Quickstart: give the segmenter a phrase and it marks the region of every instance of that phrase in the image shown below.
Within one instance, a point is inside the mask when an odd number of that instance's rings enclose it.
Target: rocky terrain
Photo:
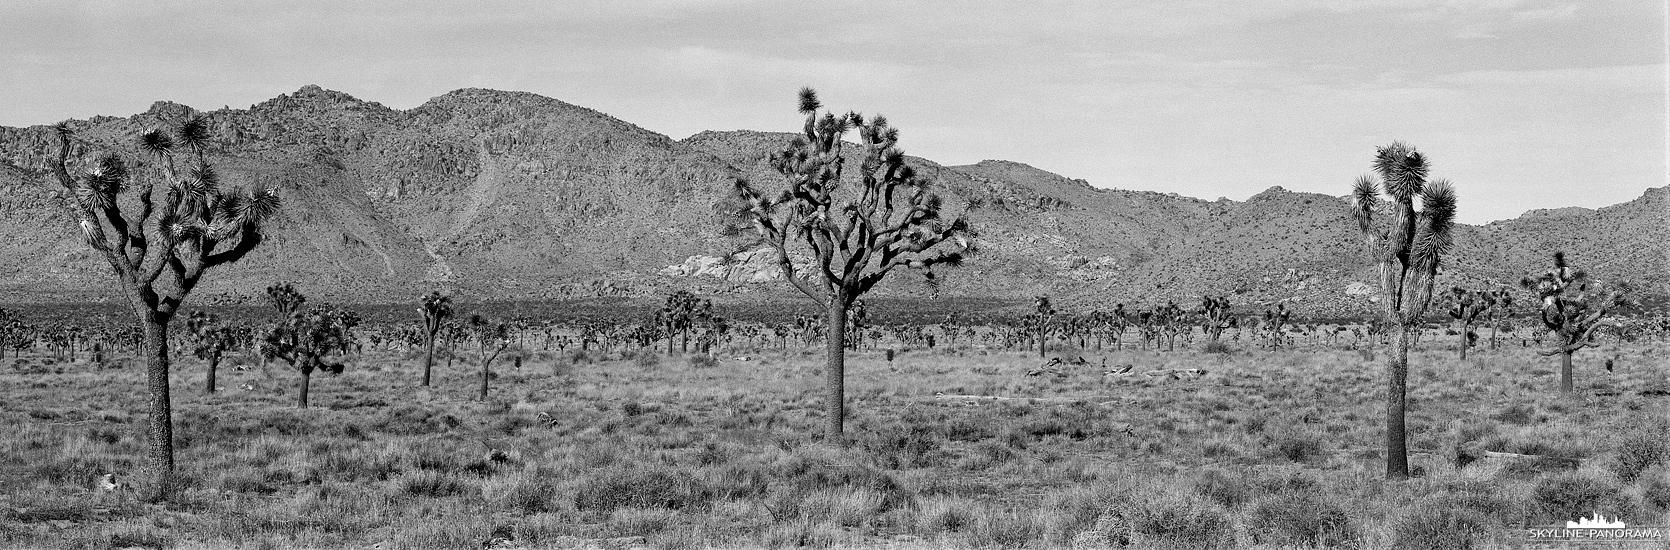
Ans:
[[[748,248],[747,233],[729,213],[732,181],[744,176],[771,187],[766,158],[786,143],[790,134],[748,131],[704,132],[679,141],[590,109],[527,93],[465,88],[403,112],[312,85],[251,107],[207,112],[215,131],[215,159],[234,185],[278,186],[286,204],[265,245],[242,263],[209,276],[194,296],[197,303],[247,303],[273,282],[294,281],[322,299],[362,303],[402,302],[434,287],[481,299],[545,300],[603,296],[652,298],[675,288],[725,295],[725,300],[795,299],[779,281],[771,256]],[[951,213],[965,213],[978,231],[982,254],[944,276],[940,295],[1016,298],[1048,293],[1070,308],[1194,299],[1203,293],[1230,294],[1234,303],[1254,306],[1286,300],[1307,314],[1330,315],[1366,310],[1371,294],[1359,283],[1372,281],[1343,198],[1271,188],[1242,202],[1098,187],[1008,160],[947,167],[919,157],[911,162],[936,181]],[[1669,295],[1670,187],[1656,187],[1631,202],[1595,210],[1576,208],[1532,211],[1516,219],[1460,228],[1440,286],[1511,284],[1524,274],[1545,268],[1553,251],[1562,250],[1601,280],[1629,280],[1653,294]],[[112,300],[106,266],[85,248],[68,218],[58,211],[43,169],[57,145],[48,127],[0,128],[0,229],[13,237],[0,244],[0,302],[75,302]],[[140,161],[133,136],[194,112],[186,106],[160,101],[144,114],[73,121],[80,160],[109,149]],[[919,277],[900,272],[878,290],[886,296],[929,296]],[[1476,198],[1458,181],[1463,210]]]

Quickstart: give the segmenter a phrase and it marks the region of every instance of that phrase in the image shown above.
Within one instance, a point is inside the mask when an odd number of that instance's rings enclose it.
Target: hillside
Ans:
[[[766,162],[792,135],[757,131],[703,132],[678,141],[587,108],[527,93],[471,89],[453,91],[405,112],[312,85],[251,107],[206,112],[214,129],[213,156],[234,185],[278,186],[286,204],[265,245],[243,263],[210,276],[195,295],[198,302],[249,303],[271,282],[295,281],[319,299],[368,303],[400,302],[433,287],[470,297],[539,300],[601,296],[654,297],[677,287],[726,295],[725,300],[791,299],[763,253],[725,257],[748,243],[730,214],[731,182],[740,175],[770,188],[775,182]],[[982,253],[945,277],[942,295],[1023,299],[1044,292],[1073,307],[1195,299],[1202,293],[1231,294],[1236,304],[1254,305],[1292,299],[1306,313],[1325,315],[1364,309],[1368,303],[1343,291],[1353,281],[1372,281],[1342,198],[1272,188],[1241,202],[1099,187],[1017,162],[990,160],[962,167],[912,157],[910,163],[935,181],[952,214],[966,214],[978,231]],[[1668,188],[1651,188],[1635,201],[1596,210],[1573,208],[1530,212],[1518,219],[1458,228],[1456,248],[1440,284],[1505,284],[1545,265],[1554,249],[1562,250],[1601,279],[1630,279],[1660,294],[1670,294]],[[81,244],[41,174],[57,143],[47,127],[0,129],[0,228],[15,236],[0,246],[0,302],[109,301],[107,268]],[[109,149],[139,160],[133,136],[195,111],[186,106],[160,101],[144,114],[74,121],[78,159]],[[895,297],[926,296],[919,278],[901,273],[879,291]]]

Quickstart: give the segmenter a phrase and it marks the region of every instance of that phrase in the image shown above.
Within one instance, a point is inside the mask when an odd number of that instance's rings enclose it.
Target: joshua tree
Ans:
[[[778,263],[786,281],[826,310],[827,440],[843,446],[844,398],[844,351],[847,308],[898,266],[924,270],[930,285],[935,282],[931,268],[937,265],[955,266],[972,250],[967,223],[961,218],[946,223],[941,217],[941,200],[929,190],[929,182],[906,164],[903,152],[895,146],[900,133],[881,116],[868,120],[856,113],[818,115],[822,105],[809,87],[799,93],[799,111],[807,117],[801,134],[784,150],[772,156],[771,163],[788,187],[775,197],[759,191],[745,179],[735,181],[742,204],[739,215],[751,222],[759,238],[777,252]],[[856,182],[847,182],[844,135],[855,128],[859,135]],[[790,248],[804,249],[813,260],[812,273],[804,273],[793,264]]]
[[[1231,325],[1230,306],[1227,297],[1220,297],[1204,296],[1202,305],[1198,312],[1201,318],[1203,330],[1207,338],[1208,346],[1219,341],[1222,332]]]
[[[335,307],[326,305],[312,307],[304,312],[295,312],[269,329],[262,337],[259,345],[261,355],[284,360],[301,375],[298,389],[297,408],[307,408],[311,375],[317,370],[322,370],[334,376],[343,373],[345,366],[341,361],[329,359],[331,355],[340,355],[351,343],[353,336],[351,331],[358,323],[358,317]]]
[[[1513,313],[1513,297],[1511,292],[1504,288],[1488,292],[1490,306],[1485,314],[1491,329],[1490,346],[1492,350],[1496,350],[1498,332],[1503,326],[1509,323],[1509,319]]]
[[[1523,287],[1534,292],[1540,303],[1540,318],[1547,330],[1555,336],[1555,349],[1539,352],[1543,356],[1561,355],[1561,393],[1572,391],[1572,355],[1576,351],[1593,344],[1592,336],[1597,329],[1612,324],[1604,318],[1613,309],[1627,304],[1625,296],[1629,289],[1626,285],[1605,286],[1590,282],[1586,272],[1568,266],[1563,252],[1555,252],[1554,257],[1555,267],[1535,279],[1527,277],[1520,282]]]
[[[477,341],[477,358],[482,368],[480,390],[477,398],[483,402],[487,399],[491,374],[490,365],[511,343],[508,324],[501,322],[495,322],[479,314],[472,314],[469,320],[469,329],[472,335]]]
[[[865,332],[871,325],[867,308],[863,300],[858,299],[850,306],[847,321],[846,334],[855,335],[848,347],[855,350],[859,349],[864,337]]]
[[[269,304],[275,311],[280,319],[286,319],[296,312],[307,299],[289,283],[271,285],[265,289],[269,299]]]
[[[1275,310],[1265,309],[1262,327],[1269,332],[1272,351],[1278,349],[1284,334],[1284,327],[1289,324],[1292,312],[1286,308],[1284,304],[1278,303]]]
[[[442,295],[437,291],[433,291],[421,299],[421,304],[419,312],[423,315],[424,323],[425,349],[424,370],[421,384],[426,387],[430,386],[435,342],[444,320],[453,314],[450,297]]]
[[[681,352],[688,352],[689,332],[694,323],[696,313],[700,305],[699,301],[691,292],[680,290],[669,295],[663,308],[659,313],[658,318],[663,325],[665,334],[667,338],[667,354],[671,355],[673,351],[674,335],[682,335]]]
[[[233,349],[246,339],[247,331],[241,330],[221,321],[216,315],[202,311],[192,311],[187,320],[187,327],[194,340],[193,354],[207,363],[207,368],[204,393],[216,393],[218,365],[221,361],[224,353]]]
[[[1450,290],[1450,299],[1452,304],[1448,311],[1449,315],[1456,320],[1460,331],[1460,343],[1459,360],[1466,360],[1468,348],[1472,345],[1471,328],[1477,318],[1488,310],[1493,309],[1495,294],[1481,291],[1476,292],[1454,286]]]
[[[184,301],[208,270],[242,259],[262,242],[261,225],[280,208],[275,189],[251,192],[223,188],[219,174],[208,161],[209,121],[196,115],[179,125],[172,134],[155,128],[141,135],[138,145],[156,161],[133,170],[115,153],[102,154],[84,170],[71,168],[71,151],[90,144],[74,142],[70,122],[56,124],[60,151],[50,170],[64,190],[60,202],[77,223],[87,244],[108,262],[142,332],[149,394],[149,457],[160,492],[175,469],[169,381],[170,363],[168,328]]]
[[[1034,313],[1027,315],[1023,321],[1036,336],[1040,358],[1045,357],[1048,338],[1050,330],[1056,311],[1053,307],[1048,296],[1036,296],[1035,301],[1035,308]]]
[[[1408,349],[1411,343],[1411,333],[1418,324],[1432,297],[1435,276],[1442,256],[1452,245],[1451,233],[1457,202],[1452,187],[1446,180],[1427,181],[1429,168],[1424,157],[1413,148],[1400,141],[1377,149],[1374,166],[1379,178],[1365,174],[1356,180],[1353,190],[1353,214],[1364,240],[1367,253],[1380,269],[1382,320],[1394,334],[1394,352],[1389,354],[1387,366],[1386,417],[1387,475],[1388,479],[1405,479],[1409,476],[1405,419],[1407,403]],[[1390,201],[1382,201],[1380,188],[1382,180]],[[1418,195],[1423,209],[1417,211],[1413,205]]]

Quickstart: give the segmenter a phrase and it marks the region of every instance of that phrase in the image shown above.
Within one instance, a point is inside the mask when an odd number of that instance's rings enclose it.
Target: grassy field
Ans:
[[[821,356],[800,350],[731,352],[714,363],[691,357],[529,353],[520,368],[501,360],[490,401],[473,401],[479,369],[462,361],[440,370],[434,389],[417,388],[421,357],[376,353],[354,359],[344,376],[314,378],[311,409],[293,408],[297,377],[281,365],[222,364],[219,394],[202,394],[202,366],[186,358],[175,367],[175,405],[181,479],[165,502],[145,502],[136,490],[97,491],[102,473],[143,481],[143,366],[103,367],[27,356],[0,361],[0,546],[22,548],[476,548],[497,537],[504,548],[894,547],[899,548],[1309,547],[1400,548],[1520,547],[1524,528],[1557,524],[1597,511],[1638,525],[1670,525],[1670,354],[1660,344],[1580,352],[1576,393],[1557,395],[1557,361],[1518,347],[1476,351],[1466,363],[1456,360],[1452,342],[1437,341],[1411,353],[1411,445],[1417,478],[1399,483],[1382,482],[1382,353],[1342,349],[1081,352],[1091,365],[1029,378],[1035,352],[958,349],[905,350],[890,362],[878,351],[857,352],[847,361],[851,447],[841,450],[820,442]],[[1483,450],[1543,457],[1534,459],[1487,458],[1460,467],[1456,456]],[[1173,367],[1206,369],[1197,380],[1143,374]],[[1129,376],[1103,376],[1105,364],[1136,366]],[[1613,373],[1599,363],[1616,355]]]

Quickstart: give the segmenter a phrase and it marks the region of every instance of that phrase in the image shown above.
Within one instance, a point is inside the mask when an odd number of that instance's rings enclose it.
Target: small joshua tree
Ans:
[[[1284,304],[1278,303],[1275,310],[1265,309],[1262,328],[1269,331],[1272,352],[1278,349],[1285,333],[1285,326],[1289,324],[1292,312],[1286,308]]]
[[[1450,292],[1451,306],[1448,310],[1448,314],[1456,320],[1460,334],[1460,343],[1459,360],[1466,360],[1468,348],[1472,345],[1472,326],[1478,317],[1493,308],[1495,296],[1492,292],[1472,291],[1458,287],[1451,287]]]
[[[682,336],[681,352],[688,352],[689,333],[696,320],[695,316],[700,306],[700,302],[691,292],[680,290],[670,294],[658,316],[659,321],[663,324],[664,333],[667,338],[667,354],[671,355],[673,351],[674,335]]]
[[[1452,246],[1452,229],[1456,208],[1456,199],[1452,186],[1445,180],[1427,181],[1429,168],[1423,155],[1401,141],[1377,149],[1374,166],[1379,178],[1367,175],[1357,178],[1353,190],[1353,215],[1364,240],[1366,252],[1380,270],[1382,321],[1394,333],[1393,350],[1387,362],[1386,415],[1387,474],[1388,479],[1405,479],[1409,476],[1406,425],[1408,354],[1413,329],[1418,325],[1432,297],[1435,276],[1442,256]],[[1381,201],[1382,181],[1391,201]],[[1418,212],[1414,206],[1417,196],[1422,206]]]
[[[1227,297],[1220,297],[1204,296],[1201,307],[1197,312],[1200,317],[1209,348],[1219,341],[1222,332],[1232,325],[1232,317],[1230,313],[1230,304]]]
[[[477,342],[477,359],[481,367],[481,380],[478,399],[483,401],[487,399],[491,374],[490,366],[497,357],[510,346],[511,342],[509,325],[503,322],[496,322],[480,314],[472,314],[468,322],[468,329]]]
[[[1540,319],[1548,331],[1555,336],[1555,349],[1539,352],[1543,356],[1561,355],[1560,392],[1567,393],[1571,392],[1573,371],[1572,356],[1576,351],[1594,344],[1592,337],[1597,329],[1612,324],[1605,318],[1613,309],[1627,304],[1626,295],[1629,290],[1627,285],[1604,286],[1590,281],[1586,272],[1568,266],[1563,252],[1555,252],[1554,257],[1555,267],[1536,278],[1525,277],[1520,283],[1523,287],[1534,292],[1540,303]]]
[[[1486,312],[1486,317],[1491,329],[1490,346],[1493,351],[1497,348],[1498,331],[1510,323],[1509,319],[1513,314],[1513,294],[1507,289],[1503,288],[1488,292],[1490,306]]]
[[[421,305],[419,311],[422,315],[424,320],[425,354],[422,386],[427,387],[431,385],[431,377],[436,339],[445,319],[451,316],[453,312],[450,298],[441,294],[437,291],[433,291],[421,299]]]
[[[288,283],[272,285],[266,288],[269,304],[278,315],[280,319],[288,318],[297,311],[306,301],[306,297],[296,290],[292,284]]]
[[[187,319],[187,327],[194,341],[193,354],[207,363],[207,368],[204,392],[213,394],[217,391],[217,370],[225,352],[233,349],[241,343],[246,341],[247,332],[222,321],[215,315],[202,311],[193,311]]]
[[[942,200],[929,190],[929,182],[906,164],[903,152],[896,146],[899,134],[881,115],[869,120],[856,113],[819,115],[822,105],[809,87],[799,93],[799,111],[807,117],[801,134],[784,150],[772,156],[771,163],[787,185],[780,194],[766,195],[744,179],[735,183],[742,205],[738,214],[751,223],[757,236],[777,253],[778,264],[786,281],[825,309],[826,324],[827,441],[844,446],[844,364],[846,316],[850,306],[898,266],[923,270],[933,284],[932,266],[957,265],[972,248],[967,223],[960,218],[950,222],[941,219]],[[858,135],[855,181],[848,181],[845,135],[856,128]],[[804,273],[793,264],[790,248],[804,249],[813,260],[812,273]]]
[[[1035,335],[1038,343],[1039,357],[1044,358],[1046,354],[1046,346],[1056,312],[1048,296],[1036,296],[1035,301],[1035,308],[1033,313],[1026,316],[1023,321]]]
[[[312,307],[305,311],[294,312],[265,332],[259,344],[260,353],[264,356],[283,360],[300,374],[297,399],[297,408],[307,408],[311,376],[317,370],[322,370],[334,376],[343,373],[345,366],[341,361],[330,357],[340,355],[352,345],[352,330],[358,323],[358,317],[335,307],[326,305]]]
[[[111,266],[118,288],[126,297],[140,329],[149,395],[148,453],[158,489],[165,487],[175,467],[171,416],[169,327],[185,300],[209,270],[241,260],[262,242],[261,227],[280,207],[276,190],[238,191],[223,187],[219,173],[209,161],[210,130],[208,118],[193,115],[169,133],[156,128],[141,135],[138,146],[156,162],[131,171],[128,163],[112,152],[100,156],[84,170],[71,168],[71,151],[88,143],[75,144],[70,122],[56,124],[60,152],[49,168],[63,189],[62,205],[77,223],[86,243]]]

